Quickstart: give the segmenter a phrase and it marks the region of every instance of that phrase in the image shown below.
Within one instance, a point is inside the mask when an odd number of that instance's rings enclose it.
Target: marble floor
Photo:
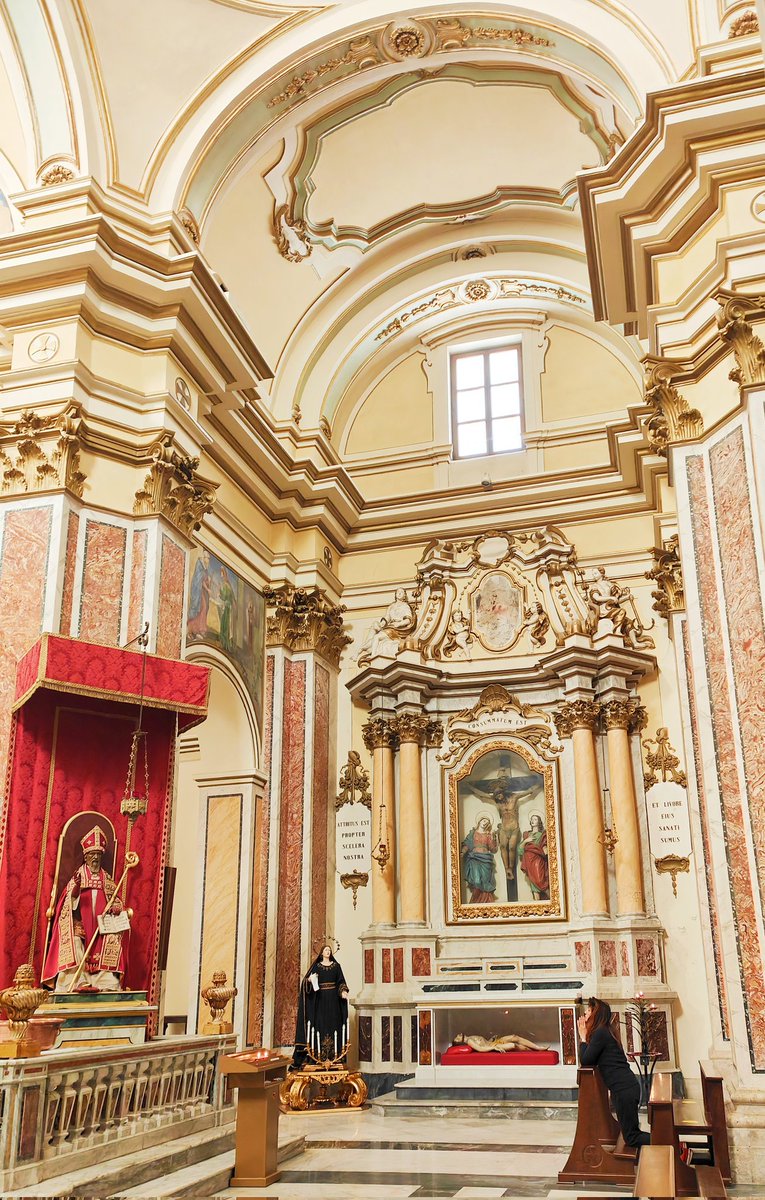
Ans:
[[[407,1197],[454,1198],[461,1200],[488,1200],[495,1197],[543,1197],[549,1200],[570,1200],[577,1196],[627,1196],[628,1192],[599,1185],[560,1187],[556,1173],[564,1165],[575,1127],[571,1121],[384,1116],[373,1111],[341,1113],[291,1114],[281,1118],[290,1135],[305,1135],[306,1151],[286,1163],[278,1183],[266,1189],[231,1189],[217,1193],[217,1197],[277,1197],[281,1200],[396,1200]],[[745,1188],[730,1195],[765,1196],[765,1189]]]

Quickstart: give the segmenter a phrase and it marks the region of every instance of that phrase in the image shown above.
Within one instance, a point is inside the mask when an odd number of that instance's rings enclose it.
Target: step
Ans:
[[[229,1189],[234,1166],[234,1150],[225,1153],[182,1169],[162,1178],[152,1180],[110,1196],[108,1200],[132,1200],[141,1197],[151,1197],[157,1200],[189,1200],[212,1197]],[[280,1165],[303,1152],[306,1138],[300,1135],[285,1142],[280,1139],[278,1159]]]
[[[129,1193],[171,1197],[176,1195],[175,1184],[180,1174],[186,1180],[180,1185],[188,1189],[177,1194],[185,1196],[205,1196],[227,1187],[233,1165],[234,1128],[231,1124],[167,1141],[106,1161],[98,1161],[98,1150],[93,1149],[94,1161],[90,1166],[64,1175],[54,1176],[25,1189],[6,1193],[4,1198],[72,1196],[106,1200]],[[302,1151],[306,1139],[285,1134],[279,1141],[279,1161]],[[224,1183],[220,1185],[217,1181],[225,1165],[227,1172]],[[211,1188],[207,1180],[207,1171],[216,1182]],[[194,1182],[201,1187],[200,1191],[188,1190]]]
[[[445,1098],[401,1099],[396,1092],[389,1092],[368,1102],[366,1107],[380,1115],[412,1117],[442,1117],[521,1120],[565,1120],[576,1121],[578,1105],[575,1101],[562,1101],[526,1100],[518,1101],[490,1099]]]

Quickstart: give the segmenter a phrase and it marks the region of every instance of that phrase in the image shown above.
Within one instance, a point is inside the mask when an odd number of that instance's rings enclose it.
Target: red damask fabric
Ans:
[[[141,694],[143,655],[137,652],[53,635],[44,635],[19,663],[14,708],[18,708],[38,689],[43,688],[107,698],[112,703],[134,703]],[[179,730],[183,731],[206,717],[210,673],[207,667],[147,654],[144,693],[146,706],[172,709],[179,713]]]
[[[3,814],[4,843],[0,848],[0,982],[10,982],[17,967],[27,959],[37,905],[36,940],[33,963],[38,979],[41,973],[48,923],[46,913],[51,897],[59,837],[68,818],[88,808],[104,814],[113,822],[119,841],[115,877],[123,870],[127,821],[119,812],[127,773],[131,736],[137,717],[137,707],[39,689],[16,715],[8,793]],[[149,991],[150,1000],[157,995],[158,973],[155,962],[161,905],[162,868],[166,865],[176,721],[173,711],[152,709],[144,713],[144,727],[148,732],[149,764],[149,810],[134,826],[130,847],[139,854],[140,863],[129,875],[127,902],[134,911],[126,987]],[[41,855],[44,863],[38,904],[37,893]]]

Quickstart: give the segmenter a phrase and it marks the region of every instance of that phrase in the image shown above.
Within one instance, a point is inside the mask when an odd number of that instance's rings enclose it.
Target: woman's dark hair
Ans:
[[[604,1026],[610,1030],[612,1017],[612,1012],[609,1004],[595,997],[590,997],[588,1001],[588,1006],[591,1014],[588,1023],[590,1034],[600,1027]]]

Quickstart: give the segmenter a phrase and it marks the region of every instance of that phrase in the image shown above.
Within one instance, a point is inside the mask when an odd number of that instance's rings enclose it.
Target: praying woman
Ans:
[[[630,1068],[628,1061],[620,1045],[611,1030],[611,1007],[605,1002],[593,997],[588,1000],[588,1014],[578,1017],[578,1028],[581,1041],[580,1050],[580,1060],[582,1067],[593,1067],[598,1069],[609,1092],[617,1120],[625,1142],[629,1146],[637,1148],[650,1143],[650,1135],[640,1129],[638,1112],[641,1093],[639,1081]]]

